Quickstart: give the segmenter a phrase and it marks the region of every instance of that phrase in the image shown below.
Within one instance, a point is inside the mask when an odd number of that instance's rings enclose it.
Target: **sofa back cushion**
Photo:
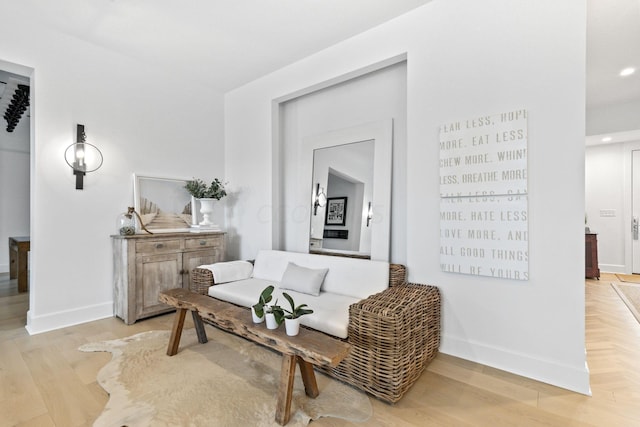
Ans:
[[[319,269],[312,269],[300,266],[294,263],[289,262],[287,267],[280,282],[280,288],[283,289],[294,290],[303,293],[316,296],[320,295],[321,287],[328,270],[327,268]]]
[[[256,257],[254,264],[253,277],[273,281],[280,283],[290,261],[299,266],[314,269],[328,269],[321,288],[322,291],[364,299],[371,295],[387,289],[389,285],[389,262],[375,261],[353,258],[271,250],[261,250]]]

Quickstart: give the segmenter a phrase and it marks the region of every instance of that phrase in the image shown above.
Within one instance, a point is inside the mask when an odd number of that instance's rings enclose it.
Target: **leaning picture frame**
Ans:
[[[193,222],[192,213],[195,209],[194,200],[185,188],[188,179],[162,177],[138,174],[133,173],[134,187],[134,206],[146,228],[153,233],[174,232],[189,232]]]
[[[325,225],[333,225],[344,226],[346,223],[347,201],[347,197],[336,197],[332,198],[327,198],[326,212],[325,217]]]

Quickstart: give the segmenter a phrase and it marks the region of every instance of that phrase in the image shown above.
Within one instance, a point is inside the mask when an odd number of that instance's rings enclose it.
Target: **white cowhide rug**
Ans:
[[[103,351],[112,353],[112,359],[98,374],[98,383],[109,393],[110,398],[103,412],[93,426],[243,426],[276,426],[275,411],[281,361],[279,354],[234,335],[207,326],[208,343],[199,345],[194,329],[184,330],[178,354],[172,357],[166,355],[170,331],[150,331],[122,339],[86,344],[80,347],[81,352]],[[366,394],[317,372],[316,375],[320,394],[315,400],[306,396],[300,376],[297,371],[289,426],[306,426],[310,420],[322,417],[335,417],[357,422],[365,422],[372,414],[371,404]]]

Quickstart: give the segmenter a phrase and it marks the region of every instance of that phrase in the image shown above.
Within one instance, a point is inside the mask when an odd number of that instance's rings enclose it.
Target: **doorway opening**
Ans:
[[[31,80],[32,70],[16,64],[0,61],[0,215],[3,219],[0,223],[0,304],[2,316],[2,324],[11,324],[20,323],[25,326],[30,297],[28,253],[24,256],[25,240],[29,243],[31,234],[31,175],[32,155]]]
[[[632,168],[631,172],[632,180],[632,230],[632,274],[640,274],[640,202],[640,150],[632,150]]]

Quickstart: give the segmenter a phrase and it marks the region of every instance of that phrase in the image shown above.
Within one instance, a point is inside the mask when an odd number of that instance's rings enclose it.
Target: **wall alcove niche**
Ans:
[[[338,148],[373,140],[374,151],[370,183],[355,171],[348,172],[349,167],[332,165],[334,174],[353,183],[364,183],[363,193],[370,192],[370,196],[357,201],[349,197],[347,215],[362,216],[361,226],[345,226],[341,228],[360,237],[361,246],[352,242],[341,247],[337,245],[323,251],[341,255],[369,257],[376,260],[403,262],[405,258],[406,221],[403,221],[406,203],[406,55],[401,55],[274,100],[273,123],[279,125],[274,129],[273,239],[273,248],[298,252],[310,252],[310,241],[322,240],[325,215],[324,208],[320,207],[314,216],[314,201],[318,183],[326,192],[328,181],[328,164],[321,167],[325,170],[319,174],[319,165],[314,165],[314,150],[328,150],[333,161],[344,160]],[[367,228],[368,201],[372,202],[373,215]],[[359,227],[360,233],[355,232],[354,227]]]

